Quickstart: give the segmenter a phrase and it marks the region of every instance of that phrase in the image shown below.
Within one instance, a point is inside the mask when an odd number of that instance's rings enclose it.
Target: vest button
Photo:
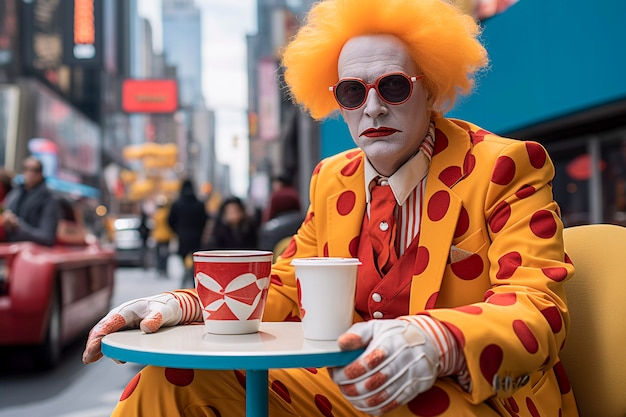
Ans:
[[[372,300],[377,303],[382,301],[382,297],[379,293],[375,293],[373,294],[372,295]]]
[[[389,224],[387,222],[383,221],[379,223],[379,229],[384,232],[388,230],[389,228]]]
[[[372,318],[379,319],[383,318],[383,313],[378,311],[374,312],[372,316],[374,317]]]

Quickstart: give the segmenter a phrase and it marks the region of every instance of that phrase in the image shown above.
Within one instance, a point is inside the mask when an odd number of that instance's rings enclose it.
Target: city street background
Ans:
[[[142,366],[134,364],[118,364],[106,357],[91,365],[85,365],[80,361],[86,338],[82,338],[66,348],[61,365],[50,371],[37,371],[26,356],[13,351],[10,355],[3,351],[0,360],[0,417],[109,417],[126,384]],[[131,299],[179,288],[183,273],[183,265],[177,257],[171,255],[168,267],[169,278],[159,278],[153,269],[131,268],[118,268],[115,275],[114,306]]]

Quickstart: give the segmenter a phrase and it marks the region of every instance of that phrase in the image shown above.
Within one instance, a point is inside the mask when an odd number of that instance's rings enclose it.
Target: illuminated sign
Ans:
[[[80,59],[93,59],[95,56],[95,25],[94,0],[75,0],[74,5],[74,18],[73,22],[74,30],[74,44],[73,53],[75,58]]]
[[[87,67],[100,65],[102,52],[102,22],[103,16],[102,1],[90,0],[69,0],[63,2],[65,9],[65,14],[69,20],[68,24],[64,25],[64,53],[63,60],[65,64],[72,66],[78,66]]]
[[[170,113],[175,112],[178,108],[178,88],[176,80],[170,79],[154,79],[144,80],[128,79],[123,81],[122,88],[122,111],[129,113]]]

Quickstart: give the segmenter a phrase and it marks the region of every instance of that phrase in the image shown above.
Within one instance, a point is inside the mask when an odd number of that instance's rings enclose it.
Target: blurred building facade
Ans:
[[[258,207],[264,207],[268,201],[272,176],[283,174],[293,179],[294,185],[300,190],[306,190],[300,193],[303,207],[308,206],[308,183],[312,172],[319,159],[319,124],[302,112],[289,99],[288,92],[285,88],[281,66],[281,49],[296,32],[299,24],[314,1],[310,0],[293,1],[285,0],[257,0],[257,33],[248,37],[248,69],[250,156],[250,200]]]
[[[191,176],[204,191],[216,183],[213,112],[205,107],[201,92],[201,16],[193,1],[163,0],[162,5],[163,27],[167,34],[162,52],[155,53],[151,23],[138,14],[138,0],[65,0],[53,2],[42,0],[3,0],[0,4],[0,165],[19,172],[21,160],[29,154],[39,155],[50,168],[46,174],[54,187],[77,196],[88,197],[107,206],[113,212],[124,211],[161,194],[175,194],[180,177]],[[147,91],[141,81],[156,81]],[[177,37],[172,45],[174,34],[187,37],[183,40]],[[174,89],[166,91],[159,88],[173,85]],[[169,107],[157,107],[163,100]],[[229,187],[227,179],[219,187]],[[135,107],[128,107],[129,99]]]

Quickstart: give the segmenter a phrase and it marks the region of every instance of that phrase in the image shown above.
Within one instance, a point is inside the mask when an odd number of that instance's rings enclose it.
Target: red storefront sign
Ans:
[[[170,113],[175,112],[178,108],[178,90],[176,80],[170,79],[154,79],[146,80],[128,79],[123,81],[122,88],[122,111],[129,113]]]

